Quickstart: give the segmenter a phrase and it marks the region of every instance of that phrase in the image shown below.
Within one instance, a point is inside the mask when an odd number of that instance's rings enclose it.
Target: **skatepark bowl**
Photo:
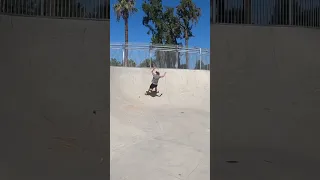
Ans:
[[[210,71],[202,70],[159,69],[160,73],[167,72],[166,76],[159,80],[158,91],[161,96],[156,96],[144,95],[148,89],[152,78],[151,69],[147,68],[138,68],[110,67],[110,127],[111,125],[110,140],[110,169],[111,179],[152,180],[163,180],[184,179],[205,180],[210,178],[210,85]]]

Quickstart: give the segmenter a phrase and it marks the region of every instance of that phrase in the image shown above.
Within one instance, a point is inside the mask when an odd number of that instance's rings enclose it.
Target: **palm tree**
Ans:
[[[125,54],[124,65],[127,66],[128,64],[128,51],[127,47],[128,43],[128,20],[131,15],[138,11],[137,7],[136,9],[135,7],[136,1],[134,0],[118,0],[116,4],[113,5],[113,8],[116,14],[117,21],[119,22],[121,18],[124,20],[125,24]]]
[[[201,15],[201,9],[197,7],[196,6],[193,2],[192,0],[180,0],[180,4],[177,7],[177,14],[180,19],[180,23],[183,34],[183,36],[185,40],[185,47],[188,48],[188,41],[190,37],[193,37],[192,31],[192,26],[198,22],[199,18]],[[186,63],[187,69],[189,66],[189,59],[188,52],[186,52]]]

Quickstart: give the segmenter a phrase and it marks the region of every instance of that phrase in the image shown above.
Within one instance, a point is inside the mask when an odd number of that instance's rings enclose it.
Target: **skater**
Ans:
[[[165,71],[164,75],[162,75],[161,77],[160,72],[156,71],[154,74],[155,68],[153,68],[151,72],[153,76],[152,82],[149,88],[148,93],[151,93],[154,88],[155,90],[154,92],[158,93],[157,88],[159,79],[165,77],[166,73]]]

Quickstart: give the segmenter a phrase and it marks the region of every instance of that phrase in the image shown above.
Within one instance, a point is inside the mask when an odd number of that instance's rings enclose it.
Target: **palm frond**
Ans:
[[[117,20],[118,22],[122,17],[122,19],[126,19],[130,17],[129,16],[134,14],[135,13],[139,11],[137,10],[139,9],[135,8],[135,4],[136,4],[135,0],[118,0],[116,4],[113,5],[113,8],[115,12]]]

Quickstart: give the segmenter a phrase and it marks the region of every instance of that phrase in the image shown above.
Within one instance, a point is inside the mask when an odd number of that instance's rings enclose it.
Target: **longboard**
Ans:
[[[158,95],[159,91],[157,92],[152,91],[152,92],[147,91],[146,90],[145,95],[152,95],[150,96],[154,95],[152,96],[158,96],[158,97],[162,96],[162,93]]]

